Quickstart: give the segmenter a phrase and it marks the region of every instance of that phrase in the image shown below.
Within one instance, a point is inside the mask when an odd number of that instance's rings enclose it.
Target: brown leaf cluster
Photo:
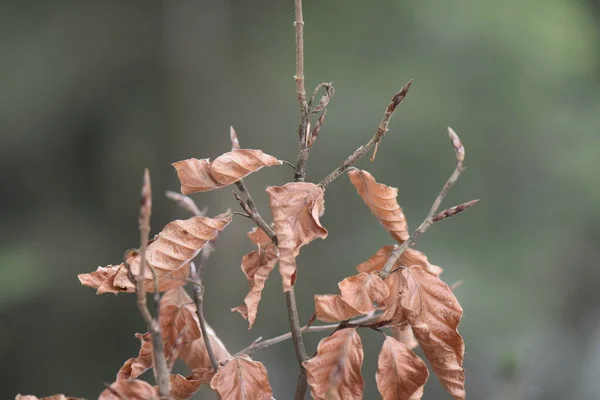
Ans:
[[[315,301],[316,315],[317,319],[326,322],[337,322],[347,320],[358,315],[367,314],[377,309],[385,306],[385,300],[389,295],[389,290],[385,282],[376,274],[362,272],[360,274],[346,278],[338,284],[340,291],[340,295],[315,295]]]
[[[266,166],[282,165],[282,162],[271,156],[259,150],[243,149],[235,149],[230,152],[222,154],[211,162],[210,159],[200,159],[192,158],[176,162],[172,164],[176,170],[179,179],[181,183],[181,193],[185,195],[212,190],[224,187],[234,183],[242,179],[248,175]]]
[[[58,394],[50,396],[39,398],[35,396],[31,395],[24,395],[18,394],[15,398],[15,400],[86,400],[82,398],[72,397],[68,397],[62,394]]]
[[[248,356],[242,355],[234,358],[221,367],[211,380],[210,385],[213,390],[215,390],[222,399],[251,400],[268,400],[272,399],[273,394],[271,386],[269,382],[266,369],[262,363],[251,360]]]
[[[269,237],[262,229],[255,227],[248,233],[248,237],[259,249],[245,255],[242,260],[241,268],[247,278],[250,289],[244,300],[244,304],[232,309],[232,310],[240,313],[249,322],[249,329],[251,329],[256,319],[259,304],[265,283],[279,258],[278,248]]]
[[[148,246],[146,253],[147,264],[150,268],[146,268],[144,279],[146,292],[154,292],[154,282],[151,268],[155,271],[159,282],[159,291],[166,291],[184,285],[189,274],[189,263],[209,241],[214,239],[231,222],[231,214],[222,214],[214,218],[197,216],[184,220],[176,220],[169,223],[165,227]],[[137,279],[139,274],[141,257],[139,252],[130,252],[125,263],[114,266],[100,267],[94,272],[78,275],[81,284],[97,289],[98,294],[106,293],[135,292],[135,285],[131,279],[131,275]]]
[[[177,398],[188,398],[199,389],[200,385],[208,383],[213,373],[210,361],[200,329],[195,305],[192,300],[182,287],[166,292],[161,299],[160,308],[160,321],[164,350],[168,363],[172,365],[178,357],[194,372],[188,378],[180,375],[171,375],[172,395]],[[141,340],[141,347],[138,356],[127,360],[117,374],[117,382],[130,381],[136,378],[153,366],[151,335],[149,332],[144,334],[135,334]],[[208,327],[208,332],[213,349],[218,360],[225,360],[231,356],[213,330]]]
[[[364,357],[361,339],[355,328],[345,328],[337,331],[330,336],[320,341],[316,356],[303,363],[307,373],[307,381],[313,398],[317,400],[332,400],[363,399],[364,382],[361,372],[362,363]]]
[[[398,189],[383,184],[377,183],[375,179],[368,171],[353,169],[347,172],[350,180],[365,203],[380,222],[392,236],[396,240],[401,243],[409,238],[408,226],[403,212],[396,200]]]
[[[327,230],[320,224],[319,217],[324,213],[324,203],[323,190],[320,186],[306,182],[297,182],[278,187],[274,186],[266,188],[270,198],[270,203],[274,224],[274,229],[278,239],[279,259],[279,268],[283,283],[283,288],[286,293],[294,285],[296,272],[296,259],[302,246],[307,244],[317,238],[324,239],[327,235]]]

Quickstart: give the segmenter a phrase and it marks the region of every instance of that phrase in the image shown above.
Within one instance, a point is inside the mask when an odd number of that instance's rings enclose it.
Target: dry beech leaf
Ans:
[[[196,393],[203,384],[208,384],[213,375],[212,367],[207,369],[197,369],[193,370],[191,376],[185,377],[179,374],[174,374],[170,375],[171,395],[174,400],[181,400],[188,399]]]
[[[449,287],[437,277],[426,272],[419,266],[413,266],[402,271],[403,279],[402,295],[400,302],[405,312],[414,334],[442,385],[457,400],[463,400],[465,396],[465,379],[463,367],[464,347],[464,342],[457,330],[463,311],[458,301]]]
[[[323,189],[316,184],[305,182],[289,183],[280,187],[273,186],[266,189],[269,195],[275,230],[278,240],[280,272],[283,282],[283,288],[285,292],[289,291],[294,284],[296,271],[296,259],[302,246],[318,238],[324,239],[327,235],[327,230],[320,224],[319,217],[324,213],[324,206]]]
[[[179,353],[179,357],[191,370],[202,369],[206,369],[211,367],[211,363],[205,345],[204,339],[202,337],[187,344],[183,345]],[[210,342],[217,361],[221,361],[231,357],[231,355],[228,351],[223,343],[208,323],[206,327]]]
[[[334,333],[329,337],[322,339],[319,343],[316,356],[303,363],[307,373],[307,381],[310,388],[312,397],[317,400],[350,399],[363,399],[364,382],[361,372],[361,368],[364,356],[360,337],[355,328],[345,328]]]
[[[278,260],[278,250],[271,240],[262,229],[255,227],[248,235],[251,241],[258,246],[258,250],[251,252],[243,257],[241,267],[247,278],[250,289],[244,300],[244,304],[232,309],[232,311],[238,311],[249,323],[249,329],[251,329],[256,319],[259,304],[264,286],[266,281]]]
[[[378,275],[370,273],[360,273],[360,274],[346,278],[338,284],[340,291],[340,296],[342,300],[363,314],[366,314],[385,305],[384,301],[389,295],[389,290],[385,283]]]
[[[399,326],[395,326],[390,328],[391,335],[390,336],[406,346],[411,349],[417,348],[419,344],[412,331],[412,329],[408,323],[404,323]]]
[[[358,275],[349,277],[338,283],[341,295],[316,295],[315,300],[316,318],[325,322],[337,322],[346,320],[355,316],[368,313],[385,306],[385,300],[389,295],[389,290],[386,284],[378,275],[365,273],[361,273]]]
[[[230,152],[222,154],[211,162],[210,159],[200,159],[192,158],[176,162],[172,164],[176,171],[181,184],[181,193],[185,195],[212,190],[224,187],[234,183],[242,179],[251,173],[256,171],[266,166],[282,165],[281,161],[259,150],[243,149],[235,149]]]
[[[65,395],[59,394],[54,395],[40,398],[37,397],[32,395],[22,395],[18,394],[15,398],[15,400],[85,400],[84,398],[72,397],[66,397]]]
[[[347,320],[361,314],[361,313],[343,301],[339,295],[315,295],[314,297],[316,314],[316,318],[324,322],[338,322]]]
[[[140,380],[118,380],[110,385],[110,389],[105,389],[99,396],[98,400],[121,400],[125,398],[129,400],[151,400],[153,399],[158,400],[159,397],[155,388],[148,383]]]
[[[191,299],[182,287],[166,292],[162,297],[160,303],[160,321],[164,350],[168,363],[171,364],[177,356],[183,345],[188,344],[201,337],[198,320],[196,313],[196,308]],[[135,335],[141,340],[141,346],[138,357],[127,360],[118,372],[117,379],[132,379],[136,378],[148,369],[153,366],[151,334],[149,333]]]
[[[189,274],[189,263],[209,241],[215,238],[231,221],[231,214],[222,214],[214,218],[197,216],[184,220],[176,220],[169,223],[165,227],[148,246],[146,256],[147,263],[154,268],[159,279],[159,291],[165,291],[184,285]],[[83,285],[97,289],[97,294],[125,292],[135,292],[135,284],[129,279],[127,269],[123,263],[117,266],[99,267],[97,271],[86,274],[81,274],[77,277]],[[132,252],[127,261],[132,272],[136,279],[139,272],[140,256],[138,252]],[[144,276],[146,291],[154,292],[154,285],[152,271],[148,267]]]
[[[374,178],[368,171],[353,169],[348,171],[348,176],[365,203],[380,222],[392,236],[396,240],[401,243],[408,239],[410,236],[405,216],[396,199],[398,190],[399,189],[382,184],[376,182]]]
[[[419,265],[427,272],[435,276],[439,276],[443,270],[441,267],[431,264],[425,254],[413,248],[408,248],[401,256],[399,260],[394,265],[393,269],[400,267],[398,266],[410,267],[414,265]],[[358,265],[356,268],[358,272],[372,272],[381,270],[392,253],[394,249],[393,246],[384,246],[366,261]]]
[[[212,379],[210,383],[211,388],[216,391],[221,398],[225,400],[231,399],[240,400],[270,400],[273,395],[272,389],[268,379],[267,370],[261,362],[254,361],[245,355],[234,358],[221,367]]]
[[[377,387],[382,396],[383,400],[418,400],[422,398],[423,394],[423,387],[427,380],[429,375],[427,367],[423,361],[405,345],[390,337],[386,337],[379,355],[377,372],[376,375]]]

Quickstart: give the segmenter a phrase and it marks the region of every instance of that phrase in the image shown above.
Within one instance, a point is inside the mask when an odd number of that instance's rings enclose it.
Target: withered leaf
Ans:
[[[296,271],[296,259],[302,246],[318,238],[324,239],[327,235],[327,230],[320,224],[319,217],[324,213],[324,206],[323,189],[316,184],[305,182],[297,182],[278,187],[274,186],[266,188],[270,198],[270,204],[273,217],[275,230],[278,240],[280,273],[283,281],[283,288],[285,292],[289,291],[294,284]]]
[[[68,397],[62,394],[58,394],[50,396],[39,398],[35,396],[31,395],[24,395],[18,394],[15,398],[15,400],[85,400],[84,398]]]
[[[457,330],[463,311],[458,301],[449,287],[437,277],[425,272],[421,266],[413,266],[402,271],[403,279],[402,295],[400,301],[415,336],[443,386],[456,400],[463,400],[465,396],[465,379],[463,367],[464,347],[463,339]]]
[[[178,353],[184,345],[192,342],[201,337],[195,306],[189,296],[182,287],[166,292],[161,299],[160,306],[160,322],[165,355],[169,364],[172,364]],[[136,378],[148,369],[152,367],[153,362],[151,337],[151,333],[135,334],[141,340],[141,346],[140,351],[137,357],[127,360],[118,372],[117,379],[132,379]]]
[[[148,246],[146,254],[146,259],[149,266],[154,267],[159,281],[159,291],[165,291],[184,285],[189,274],[189,263],[209,241],[215,238],[231,221],[231,214],[222,214],[214,218],[197,216],[184,220],[176,220],[169,223],[165,227]],[[98,294],[106,293],[135,292],[135,284],[129,279],[126,264],[120,264],[116,266],[99,267],[97,271],[86,274],[81,274],[77,277],[83,285],[97,289]],[[139,252],[132,252],[128,257],[127,262],[134,277],[138,278],[141,257]],[[151,268],[146,268],[144,279],[146,291],[154,292],[154,284]]]
[[[98,400],[121,400],[125,398],[129,400],[158,400],[158,395],[156,389],[148,383],[140,380],[118,380],[109,386],[111,387],[106,389],[99,396]]]
[[[202,337],[187,344],[183,345],[179,353],[179,357],[191,370],[202,369],[206,369],[211,367],[210,359],[207,352],[205,343]],[[228,351],[223,343],[208,323],[206,326],[210,342],[217,361],[221,361],[231,357],[231,355]]]
[[[386,337],[379,355],[377,372],[376,375],[377,386],[382,396],[383,400],[421,400],[423,393],[423,388],[428,378],[429,374],[425,363],[405,345],[390,337]]]
[[[389,295],[389,290],[385,283],[378,275],[370,273],[360,273],[360,274],[346,278],[338,284],[340,291],[340,295],[342,300],[363,314],[366,314],[385,305],[384,301]]]
[[[443,271],[441,267],[431,264],[425,254],[413,248],[408,248],[394,265],[393,269],[395,269],[401,266],[408,267],[415,265],[419,265],[427,272],[435,276],[439,276]],[[394,249],[394,246],[384,246],[366,261],[360,264],[356,267],[358,272],[372,272],[381,270],[392,253]]]
[[[210,382],[211,388],[217,392],[221,398],[225,399],[248,400],[270,400],[273,395],[272,389],[268,379],[267,371],[262,363],[252,360],[247,356],[243,355],[234,358],[221,367]]]
[[[241,267],[247,278],[250,289],[244,300],[244,304],[232,309],[232,310],[240,313],[249,323],[249,329],[251,329],[256,319],[259,304],[264,286],[267,279],[278,260],[278,250],[271,240],[262,229],[255,227],[248,235],[251,241],[258,246],[258,250],[251,252],[243,257]]]
[[[396,240],[401,243],[408,239],[410,236],[405,216],[396,199],[398,190],[399,189],[382,184],[376,182],[374,178],[368,171],[353,169],[348,171],[348,176],[365,203],[380,222],[392,236]]]
[[[179,374],[174,374],[170,375],[171,395],[174,400],[181,400],[188,399],[196,393],[203,384],[208,384],[213,376],[214,372],[211,367],[208,369],[197,369],[193,370],[191,376],[185,377]]]
[[[234,183],[242,179],[251,173],[256,171],[266,166],[282,165],[281,161],[259,150],[243,149],[233,149],[231,152],[225,153],[215,159],[211,163],[210,159],[200,159],[192,158],[176,162],[172,164],[175,168],[179,179],[181,183],[181,192],[186,195],[198,192],[208,191],[224,187]]]
[[[316,356],[303,363],[307,373],[307,381],[310,388],[312,397],[317,400],[334,399],[363,399],[364,382],[361,372],[361,368],[364,356],[360,337],[355,328],[346,328],[336,332],[329,337],[322,339],[319,343]]]
[[[314,297],[316,314],[316,318],[324,322],[338,322],[350,319],[362,313],[352,307],[344,301],[343,301],[339,295],[315,295]]]
[[[391,337],[392,337],[409,348],[412,349],[417,348],[419,344],[415,337],[411,327],[406,321],[398,326],[394,326],[390,328]]]

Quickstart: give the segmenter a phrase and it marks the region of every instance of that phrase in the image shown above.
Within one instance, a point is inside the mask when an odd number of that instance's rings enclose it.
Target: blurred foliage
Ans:
[[[600,393],[600,297],[599,242],[600,166],[600,7],[593,0],[411,1],[346,2],[338,0],[305,4],[307,90],[324,81],[333,81],[337,91],[308,165],[309,179],[317,182],[374,133],[390,97],[410,78],[416,80],[407,98],[395,116],[375,162],[360,161],[380,182],[399,187],[399,199],[413,228],[418,225],[454,164],[444,127],[452,125],[466,145],[466,172],[447,200],[448,205],[478,197],[482,202],[465,214],[435,226],[417,244],[435,263],[445,267],[445,281],[465,280],[456,293],[466,312],[460,329],[465,338],[468,394],[475,399],[593,399]],[[137,244],[137,203],[143,167],[151,169],[154,192],[153,230],[157,232],[171,219],[186,216],[161,194],[179,186],[169,163],[188,157],[215,157],[228,149],[228,125],[235,126],[243,147],[259,148],[280,158],[295,162],[298,113],[294,90],[293,8],[290,1],[87,1],[63,0],[51,2],[3,2],[0,9],[1,88],[0,105],[0,215],[3,227],[0,245],[0,398],[12,398],[17,392],[47,395],[58,392],[95,398],[125,360],[139,351],[133,333],[144,329],[132,296],[99,296],[79,285],[75,275],[121,260],[124,250]],[[344,176],[328,188],[323,223],[330,231],[329,239],[306,246],[300,257],[297,289],[301,319],[308,320],[313,311],[312,294],[336,292],[336,283],[390,239],[373,218]],[[233,352],[259,337],[275,336],[289,329],[278,274],[268,281],[255,328],[246,334],[246,322],[228,310],[242,302],[247,283],[239,269],[241,257],[252,248],[243,234],[252,225],[237,219],[219,239],[206,276],[206,316]],[[267,366],[277,398],[286,398],[296,381],[297,367],[291,342],[255,354]],[[259,208],[268,216],[265,186],[287,182],[293,175],[286,166],[262,171],[247,180]],[[381,339],[374,333],[364,332],[366,398],[377,398],[374,374]],[[228,189],[195,196],[214,215],[237,205]],[[446,398],[433,377],[427,388],[429,398]],[[305,339],[311,354],[321,336],[312,334]]]

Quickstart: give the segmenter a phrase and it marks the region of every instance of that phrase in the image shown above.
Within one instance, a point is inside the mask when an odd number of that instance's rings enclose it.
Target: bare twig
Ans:
[[[288,292],[285,292],[287,305],[288,317],[289,322],[297,358],[299,363],[302,365],[302,361],[303,362],[307,360],[307,356],[302,337],[301,332],[298,315],[294,290],[293,285]]]
[[[448,179],[440,192],[436,198],[426,218],[416,230],[411,235],[407,240],[400,245],[396,245],[390,256],[379,274],[383,280],[391,273],[393,267],[402,254],[435,222],[444,218],[435,219],[438,210],[447,194],[457,181],[463,171],[463,164],[465,152],[464,147],[455,132],[450,128],[448,128],[448,133],[455,151],[457,162],[454,171]],[[477,201],[466,203],[470,205],[463,207],[461,211],[475,204]],[[447,210],[439,214],[452,213]]]
[[[241,180],[235,183],[240,192],[241,196],[234,193],[234,195],[239,202],[241,206],[246,212],[249,216],[257,225],[260,228],[269,236],[274,243],[277,243],[277,238],[273,230],[266,222],[259,213],[248,190],[244,184],[243,180]]]
[[[152,200],[150,179],[148,170],[146,169],[144,175],[144,181],[142,189],[142,197],[140,209],[139,223],[140,237],[140,270],[137,279],[137,299],[138,307],[152,337],[153,363],[155,379],[158,386],[159,396],[166,399],[170,399],[170,386],[169,371],[164,352],[162,334],[159,321],[151,316],[147,303],[145,288],[146,252],[148,245],[150,226],[150,220],[152,205]],[[155,293],[158,294],[158,283],[156,274],[153,271]]]
[[[248,355],[254,352],[254,351],[269,347],[275,344],[288,340],[292,338],[292,333],[288,332],[279,336],[264,340],[255,340],[251,345],[235,354],[235,356]],[[330,331],[339,328],[340,324],[327,324],[325,325],[305,325],[299,330],[303,333]],[[348,324],[350,326],[360,326],[374,322],[378,320],[381,314],[377,314],[375,315],[369,315],[355,319]]]
[[[302,182],[305,180],[307,160],[310,149],[308,145],[308,132],[309,116],[310,112],[306,97],[304,77],[304,51],[303,32],[304,26],[302,4],[302,0],[295,0],[295,19],[294,23],[296,35],[296,72],[295,76],[297,97],[300,107],[300,119],[298,131],[299,143],[299,150],[294,179],[297,182]]]
[[[166,191],[165,193],[166,197],[174,201],[178,206],[196,216],[205,216],[207,211],[206,207],[201,211],[194,201],[194,200],[189,197],[173,191]]]
[[[190,264],[190,275],[194,284],[192,285],[194,296],[194,300],[196,304],[196,310],[202,335],[211,364],[215,372],[218,370],[219,365],[210,341],[210,337],[207,331],[206,322],[203,311],[204,286],[202,284],[202,277],[206,262],[208,259],[208,254],[204,254],[204,250],[201,255],[201,260],[198,269],[192,261]]]
[[[380,142],[388,129],[389,122],[396,109],[402,102],[406,96],[409,89],[413,81],[409,80],[402,88],[392,99],[385,111],[384,116],[374,136],[370,139],[368,143],[360,147],[342,163],[343,164],[322,180],[322,181],[318,184],[324,188],[348,169]]]

